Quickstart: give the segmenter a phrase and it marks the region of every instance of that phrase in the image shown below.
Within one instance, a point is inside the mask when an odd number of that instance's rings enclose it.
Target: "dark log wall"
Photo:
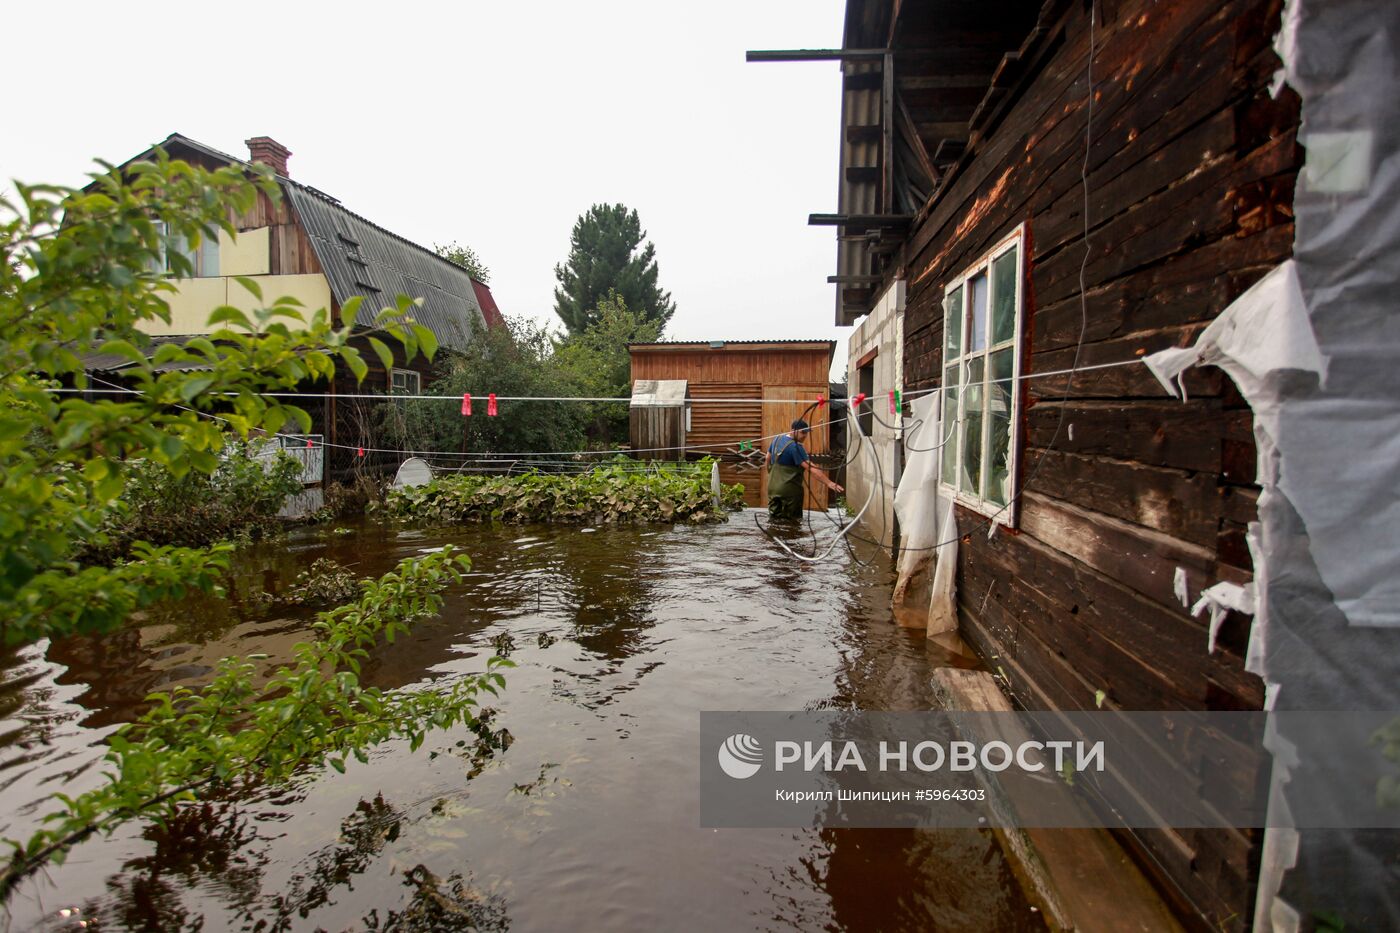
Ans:
[[[1086,261],[1084,164],[1088,90],[1089,8],[1068,2],[999,122],[971,141],[969,154],[913,227],[901,259],[909,284],[904,372],[910,390],[937,385],[941,366],[943,285],[1023,221],[1027,226],[1025,374],[1071,368],[1082,332],[1081,366],[1114,362],[1193,342],[1203,327],[1259,277],[1292,254],[1292,192],[1302,153],[1295,141],[1297,98],[1287,89],[1275,100],[1266,89],[1279,63],[1270,45],[1279,20],[1279,0],[1106,0],[1094,33],[1092,139],[1087,156],[1089,238]],[[1174,568],[1186,568],[1193,598],[1213,581],[1250,579],[1243,528],[1256,515],[1251,415],[1218,369],[1191,370],[1188,403],[1170,400],[1145,367],[1134,365],[1025,381],[1018,530],[988,537],[984,518],[964,511],[958,588],[962,626],[1019,703],[1030,708],[1093,709],[1100,690],[1106,707],[1129,709],[1258,709],[1262,684],[1242,669],[1247,620],[1227,621],[1218,653],[1208,656],[1206,624],[1191,617],[1173,595]],[[1140,833],[1133,843],[1161,880],[1217,929],[1248,924],[1258,840],[1247,832]]]

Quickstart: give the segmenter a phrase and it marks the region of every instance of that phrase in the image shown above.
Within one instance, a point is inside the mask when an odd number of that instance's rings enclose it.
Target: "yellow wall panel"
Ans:
[[[219,273],[224,276],[252,276],[265,275],[270,272],[270,228],[263,227],[239,232],[235,240],[222,230],[219,234]]]
[[[157,336],[206,334],[212,330],[207,323],[208,316],[215,308],[227,304],[248,312],[261,305],[269,305],[282,296],[294,297],[301,302],[308,313],[320,308],[331,308],[331,296],[328,280],[320,274],[274,276],[270,275],[247,276],[260,286],[263,296],[261,301],[232,278],[225,276],[177,280],[177,292],[164,296],[171,310],[170,324],[160,321],[143,322],[142,328],[146,333]]]

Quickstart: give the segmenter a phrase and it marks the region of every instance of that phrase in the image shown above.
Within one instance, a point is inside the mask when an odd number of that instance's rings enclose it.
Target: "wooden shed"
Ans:
[[[766,501],[766,474],[761,465],[767,438],[788,431],[791,421],[805,413],[813,428],[810,451],[814,456],[828,454],[828,406],[806,411],[819,397],[826,397],[835,341],[826,340],[706,341],[629,344],[632,380],[686,380],[691,411],[686,443],[691,458],[707,455],[719,457],[721,478],[725,484],[743,483],[746,503],[757,508]],[[824,509],[828,506],[826,488],[809,489],[807,508]],[[632,439],[635,449],[652,446]]]

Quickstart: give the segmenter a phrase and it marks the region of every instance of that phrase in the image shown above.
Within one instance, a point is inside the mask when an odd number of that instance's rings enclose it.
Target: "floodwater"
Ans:
[[[199,808],[163,830],[135,825],[76,847],[66,864],[28,882],[11,901],[12,929],[191,930],[563,930],[1041,930],[990,831],[712,830],[698,826],[698,711],[712,709],[929,708],[929,672],[938,665],[972,663],[891,622],[889,561],[858,549],[817,566],[795,562],[759,532],[749,511],[721,525],[582,530],[571,527],[401,529],[368,523],[341,531],[304,529],[241,559],[240,580],[227,601],[192,601],[154,613],[116,636],[70,640],[8,660],[0,693],[0,837],[22,836],[44,814],[43,796],[92,786],[104,735],[139,713],[145,694],[179,683],[198,684],[221,656],[266,653],[276,660],[307,635],[307,617],[272,613],[248,594],[282,589],[316,557],[330,556],[364,575],[383,573],[403,558],[451,542],[473,555],[472,575],[449,594],[442,614],[375,654],[364,679],[382,688],[402,688],[477,672],[497,646],[514,659],[494,722],[514,737],[508,749],[484,760],[454,746],[470,733],[435,733],[417,753],[391,742],[345,772],[308,773],[291,788]]]

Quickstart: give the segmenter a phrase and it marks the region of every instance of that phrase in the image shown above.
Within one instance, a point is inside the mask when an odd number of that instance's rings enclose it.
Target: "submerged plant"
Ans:
[[[283,602],[295,605],[332,605],[344,602],[355,596],[359,590],[359,580],[352,571],[331,558],[317,558],[308,569],[299,573],[294,583],[282,598]]]
[[[379,580],[367,581],[357,602],[320,614],[315,624],[316,640],[296,646],[294,663],[278,666],[266,680],[257,674],[256,658],[225,658],[208,687],[198,691],[181,687],[149,697],[154,706],[138,720],[119,729],[108,741],[106,783],[77,797],[55,794],[64,807],[45,818],[46,826],[25,841],[9,840],[11,859],[0,880],[0,901],[9,895],[19,881],[48,862],[61,863],[71,847],[94,833],[106,833],[134,817],[166,822],[187,805],[217,791],[286,783],[300,770],[328,765],[343,772],[350,757],[366,763],[368,748],[394,738],[405,739],[416,751],[430,730],[464,725],[476,731],[479,693],[496,694],[505,681],[499,669],[511,663],[495,656],[487,661],[485,672],[425,690],[383,691],[360,683],[360,666],[381,639],[389,642],[441,608],[441,591],[471,566],[468,558],[449,549],[404,562]]]

